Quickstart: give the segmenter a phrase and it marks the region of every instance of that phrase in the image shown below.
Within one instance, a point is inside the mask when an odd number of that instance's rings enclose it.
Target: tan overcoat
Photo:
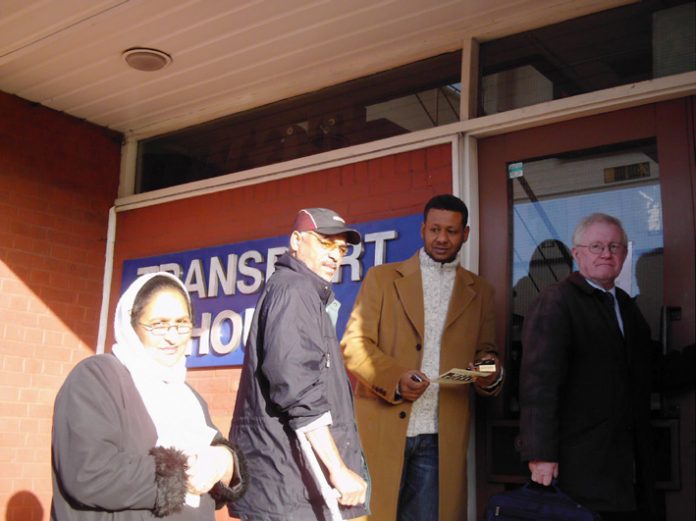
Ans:
[[[424,306],[419,256],[417,254],[406,261],[376,266],[367,273],[357,297],[341,343],[347,368],[358,378],[355,394],[358,426],[372,481],[371,521],[395,521],[396,511],[408,422],[412,402],[397,400],[395,394],[400,376],[408,369],[420,369],[424,334]],[[440,372],[453,368],[466,368],[480,351],[495,351],[494,334],[493,290],[487,282],[460,266],[457,270],[441,343]],[[439,521],[459,521],[466,518],[467,500],[466,459],[469,430],[469,393],[471,385],[442,385],[439,394]]]

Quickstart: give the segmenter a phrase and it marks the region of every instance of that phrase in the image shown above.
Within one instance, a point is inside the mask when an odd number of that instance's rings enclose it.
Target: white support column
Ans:
[[[477,117],[478,95],[479,44],[479,41],[469,36],[464,39],[462,43],[461,91],[460,96],[460,120],[465,121]]]
[[[135,194],[136,169],[137,165],[137,149],[138,141],[128,137],[122,146],[121,154],[120,174],[118,192],[118,197],[121,198]]]
[[[107,328],[109,321],[108,313],[109,309],[113,267],[113,260],[116,231],[116,211],[115,207],[111,207],[109,213],[104,269],[102,292],[102,301],[100,313],[98,335],[96,353],[100,354],[105,352],[105,345]]]
[[[469,224],[471,231],[469,237],[462,250],[461,259],[462,265],[474,273],[478,273],[479,265],[479,203],[477,157],[477,139],[468,135],[460,135],[458,142],[458,152],[459,163],[458,167],[452,169],[456,177],[455,182],[455,194],[463,200],[469,209]]]

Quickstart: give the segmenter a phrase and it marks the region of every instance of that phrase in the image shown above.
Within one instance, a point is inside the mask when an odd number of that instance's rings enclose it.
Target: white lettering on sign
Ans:
[[[222,310],[212,319],[211,313],[205,312],[201,314],[198,327],[194,327],[192,331],[192,338],[198,338],[198,355],[209,355],[211,351],[219,355],[223,355],[231,353],[246,343],[255,308],[246,308],[242,315],[232,310]],[[227,325],[228,334],[224,334],[223,327]],[[187,355],[191,355],[191,347],[188,348]]]
[[[278,257],[285,253],[289,248],[285,246],[280,247],[268,248],[267,258],[266,275],[266,280],[268,280],[275,270],[275,263]]]
[[[254,312],[255,312],[255,308],[246,308],[244,314],[244,324],[243,341],[245,345],[247,341],[252,320]]]
[[[179,264],[173,263],[165,263],[159,267],[161,271],[165,271],[170,272],[178,278],[181,279],[182,275],[182,268]]]
[[[206,294],[205,282],[205,278],[203,274],[203,264],[202,259],[194,259],[189,266],[184,283],[185,286],[190,294],[194,293],[194,292],[198,294],[198,298],[205,298]]]
[[[364,241],[366,242],[375,242],[375,247],[374,266],[380,265],[384,263],[386,258],[386,241],[395,239],[399,236],[396,230],[389,230],[387,231],[377,232],[365,234]],[[354,280],[362,280],[360,279],[351,279]]]
[[[224,310],[218,314],[213,322],[210,333],[210,341],[212,349],[219,354],[228,354],[235,350],[240,346],[240,342],[242,338],[243,329],[242,316],[231,310]],[[221,332],[224,321],[230,321],[229,325],[231,333],[230,338],[227,342],[223,344]]]
[[[238,268],[241,275],[251,278],[253,282],[249,283],[244,280],[239,280],[237,283],[237,287],[242,294],[252,294],[257,292],[260,288],[263,281],[263,274],[259,268],[248,265],[249,260],[259,264],[264,261],[263,255],[259,252],[255,250],[249,250],[240,255]]]
[[[209,311],[199,311],[193,322],[199,326],[193,328],[192,334],[193,342],[186,354],[191,355],[195,346],[197,358],[215,354],[222,357],[235,352],[246,344],[255,309],[250,307],[237,311],[227,308],[228,304],[233,307],[245,298],[238,299],[242,295],[253,295],[260,292],[264,283],[274,273],[276,260],[288,250],[287,246],[274,246],[261,251],[253,249],[215,255],[200,253],[199,258],[188,255],[178,262],[171,262],[177,257],[171,257],[165,262],[137,268],[137,275],[166,271],[180,279],[194,300],[194,309],[199,306]],[[342,260],[333,282],[341,283],[342,279],[352,282],[362,281],[367,266],[383,264],[388,257],[387,252],[390,242],[398,238],[398,230],[385,230],[364,234],[362,243],[352,246]],[[366,254],[374,244],[374,259],[369,259]],[[223,299],[235,296],[229,304]],[[206,303],[204,299],[221,299]],[[156,261],[165,260],[164,256]]]
[[[205,355],[209,354],[210,342],[210,334],[211,314],[206,312],[201,315],[200,321],[193,321],[201,324],[197,327],[194,327],[192,331],[192,338],[198,338],[199,342],[198,353],[201,355]],[[189,344],[189,352],[186,353],[190,355],[191,346]]]
[[[358,281],[362,279],[362,266],[360,261],[363,251],[363,244],[362,243],[353,246],[347,254],[342,259],[339,268],[334,275],[331,283],[341,283],[343,271],[343,266],[348,266],[351,274],[350,281]]]
[[[225,260],[217,255],[208,259],[208,270],[205,269],[204,259],[193,259],[186,270],[178,263],[165,263],[158,265],[138,267],[137,276],[158,271],[167,271],[182,279],[188,291],[201,299],[208,298],[216,298],[222,294],[226,296],[234,295],[238,292],[245,295],[257,293],[261,288],[263,283],[274,273],[276,259],[288,250],[286,246],[268,248],[265,259],[262,253],[256,250],[247,250],[239,255],[232,253],[228,254]],[[384,264],[387,256],[387,243],[398,238],[396,229],[365,234],[363,243],[353,246],[341,262],[341,268],[336,273],[333,282],[340,283],[345,269],[350,272],[349,280],[355,282],[362,280],[364,273],[363,267],[364,261],[365,243],[375,243],[373,266]],[[265,272],[258,266],[266,262]]]
[[[207,297],[214,298],[218,296],[218,288],[221,284],[223,293],[227,296],[235,294],[235,287],[237,271],[237,254],[228,254],[226,266],[223,268],[222,261],[219,257],[215,256],[211,258],[209,272]]]

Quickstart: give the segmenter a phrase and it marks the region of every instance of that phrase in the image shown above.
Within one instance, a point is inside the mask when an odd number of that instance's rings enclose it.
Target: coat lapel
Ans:
[[[606,307],[602,301],[601,290],[595,288],[589,284],[580,272],[573,272],[567,279],[582,291],[594,299],[595,305],[601,315],[608,332],[615,338],[613,344],[620,350],[622,355],[627,356],[624,350],[625,345],[625,339],[621,332],[615,317],[611,314],[612,312]],[[629,330],[626,323],[625,302],[622,302],[623,298],[620,294],[621,290],[617,289],[617,296],[620,310],[624,324],[624,331]]]
[[[423,301],[422,280],[420,270],[418,252],[416,255],[405,261],[399,266],[397,270],[403,277],[399,279],[396,279],[394,283],[399,299],[407,317],[422,339],[424,338],[424,312]]]
[[[631,321],[632,318],[627,311],[628,304],[631,297],[618,287],[616,293],[617,300],[623,324],[623,333],[621,336],[626,358],[629,364],[632,362],[632,353],[629,346],[635,345],[636,340],[631,336],[635,328]]]
[[[475,293],[470,287],[473,283],[472,276],[462,268],[458,267],[448,309],[445,325],[445,329],[455,322],[475,297]]]

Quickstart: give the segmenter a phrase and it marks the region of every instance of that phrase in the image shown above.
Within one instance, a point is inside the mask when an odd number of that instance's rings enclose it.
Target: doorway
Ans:
[[[480,271],[496,288],[497,335],[509,375],[502,397],[489,407],[480,408],[476,438],[483,441],[477,448],[477,474],[479,506],[491,493],[523,483],[529,475],[514,449],[518,415],[517,386],[521,353],[519,334],[527,307],[546,285],[563,279],[574,269],[570,252],[572,232],[580,218],[596,211],[620,217],[629,236],[629,255],[617,284],[635,298],[651,328],[653,340],[666,354],[694,343],[696,328],[694,321],[695,282],[694,151],[694,98],[684,98],[487,138],[479,140]],[[663,518],[677,521],[694,519],[694,388],[676,393],[654,394],[652,404],[656,449],[659,453],[658,483]]]

